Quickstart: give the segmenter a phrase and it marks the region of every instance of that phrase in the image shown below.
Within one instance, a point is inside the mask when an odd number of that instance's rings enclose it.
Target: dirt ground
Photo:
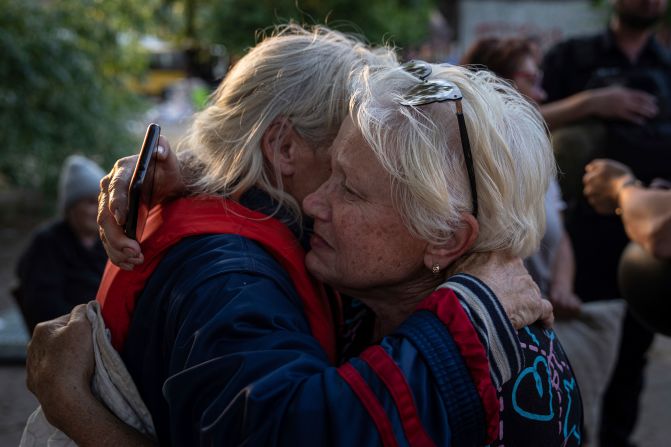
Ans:
[[[661,447],[671,445],[671,379],[671,338],[658,336],[650,355],[650,362],[647,373],[647,384],[642,400],[642,408],[639,423],[634,437],[640,447]],[[27,416],[37,407],[37,402],[25,387],[25,370],[23,364],[9,363],[0,363],[0,447],[18,445]],[[3,248],[0,253],[0,314],[6,312],[14,305],[9,293],[9,287],[13,280],[16,258],[25,245],[32,230],[38,223],[39,219],[32,217],[3,216],[0,220],[0,244]],[[2,207],[2,194],[0,194],[0,207]]]

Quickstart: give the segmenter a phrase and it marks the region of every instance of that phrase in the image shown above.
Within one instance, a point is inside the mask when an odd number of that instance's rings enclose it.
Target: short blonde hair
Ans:
[[[308,29],[293,24],[276,28],[274,33],[252,49],[232,68],[213,95],[207,108],[197,114],[187,137],[180,145],[180,159],[185,169],[193,179],[189,189],[195,193],[230,195],[246,191],[253,185],[265,191],[280,204],[287,206],[296,216],[300,216],[300,206],[293,198],[283,191],[280,174],[269,170],[261,149],[262,135],[276,118],[286,118],[301,137],[315,150],[326,150],[334,139],[341,123],[348,112],[349,87],[352,72],[363,65],[390,65],[396,63],[394,52],[385,48],[371,50],[359,40],[321,26]]]
[[[526,100],[510,85],[488,72],[473,73],[462,67],[433,65],[433,73],[429,79],[446,79],[457,85],[463,94],[462,106],[472,150],[479,205],[478,219],[480,232],[472,251],[509,250],[513,255],[525,256],[535,251],[544,231],[545,221],[544,198],[550,179],[557,174],[546,127],[537,109]],[[407,226],[416,236],[433,243],[443,243],[462,222],[461,213],[472,213],[471,194],[462,150],[454,104],[446,102],[416,107],[402,106],[399,102],[405,93],[421,80],[399,68],[375,70],[363,69],[352,98],[351,108],[354,121],[382,164],[391,174],[395,206],[404,218]]]

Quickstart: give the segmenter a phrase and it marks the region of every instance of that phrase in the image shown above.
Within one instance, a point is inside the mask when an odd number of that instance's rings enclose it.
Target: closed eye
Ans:
[[[341,181],[341,186],[347,197],[360,199],[362,198],[360,194],[348,186],[345,180]]]

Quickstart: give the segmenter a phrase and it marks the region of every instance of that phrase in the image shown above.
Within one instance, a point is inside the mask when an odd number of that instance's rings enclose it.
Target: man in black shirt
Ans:
[[[550,51],[545,58],[543,86],[547,92],[549,103],[584,90],[612,85],[619,85],[647,92],[655,98],[656,113],[636,116],[636,110],[641,110],[640,104],[621,104],[631,109],[631,119],[603,121],[598,124],[600,137],[589,154],[576,157],[582,165],[598,157],[612,158],[630,166],[638,179],[649,183],[654,177],[671,178],[671,57],[654,38],[654,28],[666,10],[667,0],[614,0],[614,13],[607,30],[599,35],[568,40],[559,44]],[[617,285],[617,267],[620,255],[628,241],[620,220],[617,216],[599,216],[582,196],[569,193],[567,198],[566,225],[573,242],[576,260],[575,292],[584,300],[609,299],[620,295]],[[600,437],[602,446],[631,446],[629,439],[634,427],[638,411],[638,400],[642,387],[646,353],[654,336],[628,314],[625,319],[618,363],[604,398]],[[573,179],[565,179],[565,184],[580,183],[580,177]],[[554,149],[568,152],[577,149],[569,147]]]

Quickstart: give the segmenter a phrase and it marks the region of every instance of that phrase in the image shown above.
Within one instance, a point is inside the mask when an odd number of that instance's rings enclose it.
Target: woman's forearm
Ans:
[[[626,232],[630,239],[638,243],[655,256],[661,258],[671,257],[671,191],[663,190],[645,189],[641,187],[629,187],[621,190],[618,199]]]
[[[37,325],[27,349],[26,369],[27,375],[26,384],[29,390],[36,396],[49,423],[66,434],[79,446],[113,447],[124,446],[145,446],[152,445],[152,441],[121,421],[104,405],[95,398],[90,386],[95,366],[93,348],[92,328],[86,313],[87,305],[77,305],[71,313]]]
[[[593,114],[593,111],[588,107],[589,97],[583,92],[582,92],[554,102],[541,105],[540,108],[541,114],[545,120],[550,130],[554,130],[585,118]]]
[[[77,415],[77,417],[66,417],[61,420],[53,421],[57,427],[66,434],[80,447],[117,447],[121,446],[138,447],[151,446],[155,445],[152,439],[142,434],[120,420],[90,393],[77,392],[78,398],[68,405],[70,411],[62,411],[66,415]]]

